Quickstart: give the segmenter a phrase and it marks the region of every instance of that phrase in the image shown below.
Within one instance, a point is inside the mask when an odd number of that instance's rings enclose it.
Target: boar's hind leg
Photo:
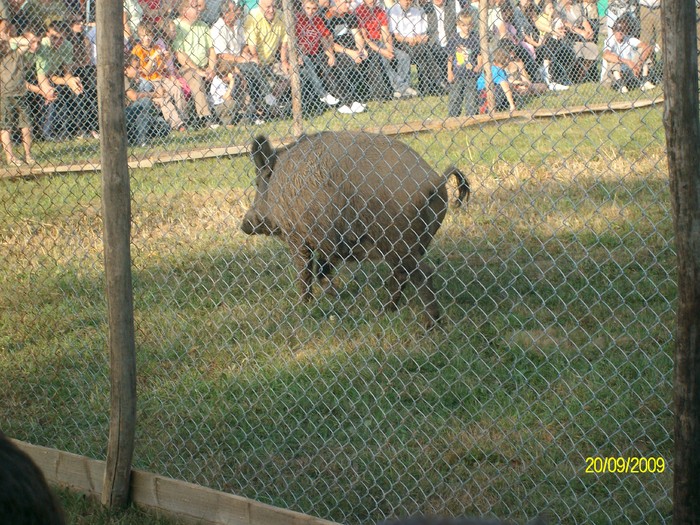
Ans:
[[[431,328],[439,321],[440,315],[440,311],[435,292],[433,287],[432,278],[435,269],[430,265],[426,263],[421,263],[411,274],[411,280],[416,288],[419,296],[425,308],[424,317],[424,324],[427,328]]]
[[[302,302],[309,302],[312,298],[312,288],[314,264],[312,251],[307,246],[301,245],[299,246],[292,246],[292,259],[298,273],[298,279],[301,298]]]
[[[432,266],[426,263],[419,263],[413,258],[409,258],[394,267],[392,274],[387,281],[386,285],[390,295],[390,300],[387,305],[387,309],[394,310],[398,307],[398,303],[402,296],[403,291],[409,279],[415,287],[425,310],[425,316],[424,323],[427,328],[431,328],[439,320],[440,314],[440,310],[434,290],[432,282],[432,277],[434,270]]]

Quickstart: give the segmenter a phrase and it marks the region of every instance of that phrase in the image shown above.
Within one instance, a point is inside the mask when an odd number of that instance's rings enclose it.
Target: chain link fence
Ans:
[[[560,523],[662,523],[670,518],[672,330],[675,298],[675,264],[662,124],[660,9],[653,4],[575,2],[495,1],[480,19],[478,6],[447,0],[380,5],[379,0],[290,4],[294,24],[285,26],[282,7],[267,0],[239,5],[219,0],[126,0],[124,21],[126,108],[133,200],[133,253],[139,404],[135,467],[343,523],[370,523],[415,513],[496,516],[522,522],[546,510]],[[105,457],[109,406],[103,278],[94,40],[94,1],[2,1],[0,110],[5,164],[1,166],[0,408],[3,431],[15,438],[100,459]],[[290,249],[273,237],[245,235],[239,228],[255,197],[255,170],[247,152],[253,137],[263,135],[280,148],[300,133],[347,130],[385,133],[411,146],[440,174],[454,164],[469,178],[472,199],[460,209],[452,205],[457,189],[449,182],[450,207],[426,255],[443,318],[432,331],[422,327],[419,291],[410,284],[397,311],[384,311],[391,268],[384,262],[338,264],[335,295],[315,287],[312,301],[302,302]]]

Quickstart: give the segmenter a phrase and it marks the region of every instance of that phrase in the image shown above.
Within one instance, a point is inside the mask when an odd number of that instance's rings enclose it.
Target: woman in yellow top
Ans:
[[[171,55],[164,44],[159,45],[155,41],[155,29],[149,22],[143,22],[138,25],[137,32],[140,41],[134,47],[131,53],[139,59],[139,76],[141,81],[140,91],[153,91],[158,93],[158,100],[162,101],[160,105],[164,117],[173,130],[184,130],[183,117],[186,110],[186,100],[180,84],[176,78],[168,72],[168,62],[172,60]]]

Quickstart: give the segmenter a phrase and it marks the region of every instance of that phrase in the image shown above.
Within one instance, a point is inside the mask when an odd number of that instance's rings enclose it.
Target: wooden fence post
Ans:
[[[674,440],[673,523],[677,525],[700,524],[700,162],[700,122],[698,116],[698,88],[696,10],[695,1],[662,1],[665,106],[664,117],[678,268],[678,304],[676,336],[674,380],[674,409],[675,417]]]
[[[129,501],[129,492],[135,433],[136,405],[136,383],[130,243],[131,209],[126,137],[123,50],[123,0],[102,0],[96,5],[97,39],[97,71],[103,199],[102,198],[104,259],[109,330],[110,374],[110,424],[104,484],[101,500],[104,505],[115,508],[125,507]]]
[[[490,114],[495,111],[495,97],[491,67],[491,59],[489,42],[490,30],[488,26],[488,0],[479,0],[479,20],[480,51],[483,65],[481,74],[484,74],[486,96],[488,112]]]
[[[288,56],[290,67],[290,82],[292,102],[293,132],[296,137],[300,137],[303,132],[303,119],[302,92],[300,74],[299,54],[296,45],[296,17],[291,0],[282,0],[282,8],[284,21],[288,38]]]

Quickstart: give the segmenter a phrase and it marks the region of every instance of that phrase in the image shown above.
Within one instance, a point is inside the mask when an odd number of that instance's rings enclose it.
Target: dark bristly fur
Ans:
[[[0,523],[16,525],[64,525],[65,521],[62,510],[47,484],[44,476],[39,468],[26,453],[21,450],[0,432]]]
[[[255,199],[240,228],[247,234],[279,235],[289,244],[299,275],[302,300],[310,300],[314,273],[326,289],[333,289],[330,279],[334,268],[343,260],[385,260],[393,270],[386,285],[390,293],[388,308],[395,309],[408,280],[414,284],[425,307],[427,327],[439,320],[440,312],[432,285],[433,268],[421,260],[448,210],[446,182],[453,175],[458,181],[458,205],[470,197],[469,185],[463,173],[453,166],[442,175],[438,174],[412,149],[398,140],[381,135],[351,132],[324,132],[303,137],[288,147],[274,151],[265,137],[257,137],[252,144],[252,157],[257,170]]]

